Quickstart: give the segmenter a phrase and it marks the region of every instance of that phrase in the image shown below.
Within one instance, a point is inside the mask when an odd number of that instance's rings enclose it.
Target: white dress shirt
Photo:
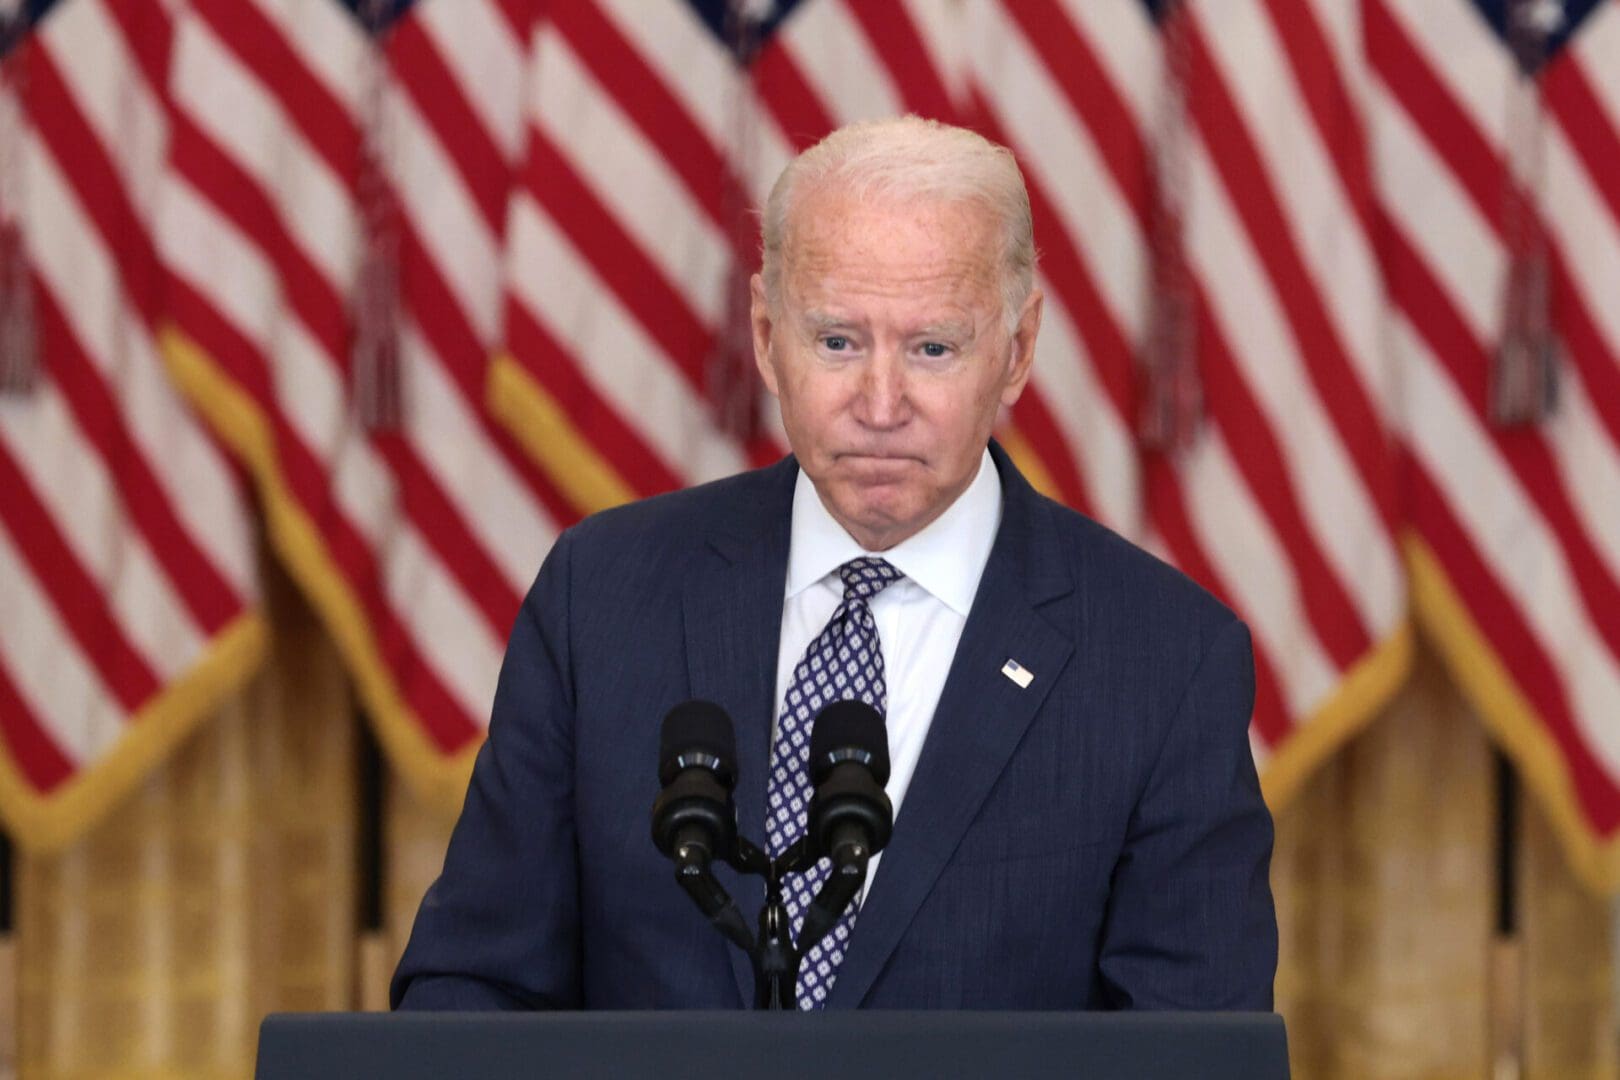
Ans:
[[[904,575],[869,601],[879,635],[888,695],[887,730],[891,769],[886,789],[898,817],[1001,520],[1001,483],[987,450],[974,480],[941,516],[921,531],[884,552],[867,551],[829,514],[805,473],[799,472],[794,494],[785,596],[781,627],[774,717],[778,719],[796,666],[843,598],[843,585],[836,572],[843,563],[864,555],[884,558]],[[870,888],[882,853],[870,859],[866,888]]]

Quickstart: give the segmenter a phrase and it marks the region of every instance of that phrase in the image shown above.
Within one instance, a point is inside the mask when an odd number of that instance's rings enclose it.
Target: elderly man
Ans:
[[[793,456],[772,467],[599,514],[563,534],[547,559],[513,629],[490,730],[440,877],[427,894],[393,985],[394,1004],[415,1009],[739,1007],[753,999],[750,965],[691,905],[647,835],[661,718],[673,704],[696,697],[720,703],[737,724],[740,831],[778,851],[804,831],[807,739],[817,710],[831,698],[858,695],[886,713],[894,836],[836,929],[811,952],[797,985],[801,1007],[1270,1009],[1277,940],[1267,875],[1272,833],[1246,742],[1253,687],[1248,631],[1230,612],[1184,577],[1101,527],[1035,493],[990,436],[1000,409],[1016,402],[1030,375],[1041,316],[1028,197],[1010,153],[965,130],[909,118],[845,127],[803,153],[780,176],[764,213],[764,272],[753,281],[753,331],[758,369],[780,405]],[[728,873],[723,879],[746,911],[758,910],[762,887]],[[827,680],[843,664],[871,676],[848,695]],[[786,894],[796,921],[816,879],[789,880]]]

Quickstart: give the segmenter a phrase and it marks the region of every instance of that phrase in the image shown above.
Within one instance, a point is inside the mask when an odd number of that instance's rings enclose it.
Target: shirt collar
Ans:
[[[966,618],[1001,521],[1001,481],[987,449],[973,482],[939,517],[918,533],[884,552],[869,552],[862,548],[826,509],[808,476],[800,469],[794,492],[786,596],[791,598],[827,576],[845,562],[863,555],[882,557],[913,582],[962,616]]]

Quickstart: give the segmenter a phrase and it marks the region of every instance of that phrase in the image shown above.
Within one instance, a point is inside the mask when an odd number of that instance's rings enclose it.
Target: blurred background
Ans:
[[[998,436],[1037,485],[1177,564],[1239,610],[1255,634],[1258,693],[1250,739],[1279,828],[1273,876],[1283,942],[1277,989],[1298,1077],[1616,1077],[1620,1067],[1620,293],[1620,0],[0,0],[0,811],[7,839],[0,897],[0,1071],[32,1077],[250,1076],[258,1020],[268,1011],[379,1008],[420,896],[438,870],[519,600],[556,534],[592,510],[777,459],[786,441],[751,368],[745,284],[757,261],[756,208],[788,157],[843,121],[910,112],[970,125],[1015,150],[1029,180],[1047,305],[1034,381]]]

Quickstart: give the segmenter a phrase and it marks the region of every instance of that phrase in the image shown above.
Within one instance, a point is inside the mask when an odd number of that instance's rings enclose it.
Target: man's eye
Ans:
[[[949,346],[938,342],[927,342],[922,347],[922,351],[924,355],[930,358],[945,358],[949,353]]]
[[[849,345],[849,338],[838,335],[828,335],[822,339],[824,347],[831,351],[845,351]]]

